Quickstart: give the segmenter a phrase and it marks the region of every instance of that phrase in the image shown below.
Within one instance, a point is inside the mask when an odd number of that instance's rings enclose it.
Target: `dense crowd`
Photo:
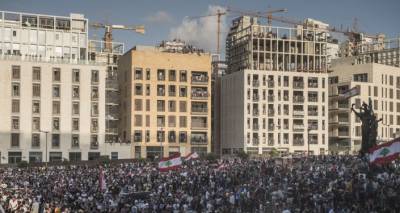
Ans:
[[[0,212],[122,212],[174,212],[282,212],[286,213],[299,212],[400,212],[400,163],[394,162],[383,167],[372,166],[357,157],[325,156],[324,157],[302,158],[289,160],[279,159],[250,160],[232,159],[216,162],[210,162],[206,160],[194,160],[186,162],[180,169],[167,172],[159,172],[155,163],[147,162],[137,162],[106,165],[102,167],[77,166],[41,167],[20,169],[16,168],[0,168]],[[104,172],[105,184],[103,189],[99,180],[101,171]]]

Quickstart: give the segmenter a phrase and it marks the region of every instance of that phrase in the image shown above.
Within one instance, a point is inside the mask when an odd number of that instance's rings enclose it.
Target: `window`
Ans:
[[[99,96],[98,87],[92,87],[91,92],[91,100],[94,101],[98,100]]]
[[[49,162],[61,162],[62,160],[62,152],[49,152]]]
[[[72,135],[71,146],[71,148],[79,148],[79,135]]]
[[[186,112],[187,110],[187,108],[186,101],[180,101],[179,104],[179,111],[182,112]]]
[[[80,95],[79,86],[73,86],[72,89],[72,98],[79,99],[79,93]]]
[[[19,122],[19,117],[12,117],[12,130],[19,130],[20,127]]]
[[[97,149],[99,148],[98,137],[97,135],[91,135],[90,144],[90,149]]]
[[[75,115],[79,115],[80,110],[79,103],[80,102],[73,102],[72,105],[72,114]]]
[[[165,132],[163,131],[157,131],[157,142],[164,142],[165,140]]]
[[[328,81],[330,81],[327,83],[332,84],[337,84],[338,82],[338,76],[332,76],[334,77],[329,77]]]
[[[157,111],[160,112],[164,112],[165,110],[165,101],[163,100],[157,100]]]
[[[35,117],[33,118],[32,119],[32,130],[35,131],[40,131],[40,119],[39,117]]]
[[[157,116],[157,127],[165,127],[165,117],[163,116]]]
[[[92,70],[91,75],[91,83],[94,84],[98,84],[99,82],[99,71],[97,70]]]
[[[52,134],[52,145],[51,143],[52,148],[59,148],[60,146],[60,135],[58,134]]]
[[[176,71],[174,70],[169,70],[169,81],[176,81]]]
[[[378,87],[375,86],[374,89],[374,96],[377,97],[378,95]]]
[[[179,132],[179,142],[182,143],[186,143],[187,141],[187,132]]]
[[[174,116],[168,116],[168,127],[175,127],[176,125],[176,117]]]
[[[150,74],[150,69],[146,69],[146,80],[150,80],[151,75]]]
[[[18,83],[12,83],[12,96],[17,97],[21,96],[20,95],[20,84]]]
[[[53,68],[53,81],[56,82],[60,82],[61,80],[61,69],[59,68]]]
[[[159,69],[158,71],[157,69],[157,80],[162,81],[166,80],[165,79],[165,70],[163,70]]]
[[[52,91],[53,95],[53,98],[60,98],[60,85],[54,85],[53,88],[53,93]]]
[[[150,111],[150,101],[148,98],[146,101],[146,111]]]
[[[138,111],[142,111],[142,107],[143,103],[142,105],[142,99],[136,99],[134,100],[135,110]]]
[[[11,147],[19,147],[19,133],[11,133]]]
[[[176,110],[176,102],[174,101],[169,101],[168,104],[168,111],[171,112],[175,112]]]
[[[32,163],[36,163],[40,162],[38,163],[42,162],[42,152],[29,152],[29,162]]]
[[[111,160],[118,160],[118,152],[111,152]]]
[[[40,148],[40,135],[38,134],[32,134],[32,148]]]
[[[41,71],[40,67],[33,67],[32,74],[32,80],[35,81],[40,81],[41,79]]]
[[[146,121],[146,127],[149,127],[150,125],[150,116],[148,115],[146,115],[145,119],[146,119],[145,123]]]
[[[92,117],[97,117],[99,115],[99,111],[98,104],[97,102],[93,102],[91,105],[91,113]]]
[[[142,126],[142,115],[135,115],[134,117],[135,121],[134,119],[134,125],[138,127]]]
[[[142,95],[143,93],[142,84],[135,84],[135,95]]]
[[[176,96],[176,89],[175,85],[171,85],[167,88],[169,88],[169,96],[173,97]]]
[[[187,80],[187,71],[185,70],[181,70],[180,73],[180,82],[186,82]]]
[[[38,101],[33,101],[32,108],[32,113],[35,114],[39,114],[40,112],[40,102]]]
[[[55,131],[59,131],[60,129],[60,122],[59,118],[53,118],[52,123],[52,130]]]
[[[98,131],[98,119],[91,119],[91,132],[93,133],[97,133]]]
[[[20,66],[14,66],[13,64],[12,69],[12,79],[15,80],[19,80],[20,78]]]
[[[168,134],[168,142],[171,143],[175,143],[176,141],[176,136],[175,131],[169,131]]]
[[[52,111],[53,115],[59,115],[60,113],[60,101],[53,101],[52,107]]]
[[[33,97],[40,97],[40,84],[33,84]]]
[[[79,131],[79,119],[77,118],[73,118],[72,121],[72,131]]]
[[[157,96],[164,96],[165,94],[165,86],[163,85],[157,85]]]
[[[142,68],[135,68],[135,80],[142,80]]]
[[[147,130],[145,132],[145,142],[150,142],[150,132],[151,131]]]
[[[179,119],[179,123],[180,127],[187,127],[187,121],[186,116],[180,116]]]
[[[182,86],[181,88],[180,86],[179,96],[182,97],[187,97],[187,87],[186,86]]]
[[[149,84],[146,84],[146,96],[150,96],[150,90],[151,92],[150,85]]]
[[[75,83],[79,83],[80,79],[80,74],[79,69],[73,69],[72,72],[72,82]]]
[[[138,130],[135,130],[134,133],[134,142],[142,142],[142,131]]]
[[[11,164],[15,164],[21,162],[22,158],[22,152],[8,152],[8,163]]]
[[[20,111],[20,104],[19,100],[12,100],[12,113],[19,113]]]

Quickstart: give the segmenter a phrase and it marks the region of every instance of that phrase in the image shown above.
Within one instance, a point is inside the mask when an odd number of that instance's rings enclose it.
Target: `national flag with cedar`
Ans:
[[[198,156],[197,152],[192,152],[190,153],[184,157],[185,161],[192,160],[190,159],[195,159],[199,158],[199,154]]]
[[[180,154],[179,154],[166,158],[161,159],[159,163],[158,164],[159,170],[162,172],[173,170],[179,168],[182,164],[182,160]]]
[[[379,164],[383,164],[388,163],[398,158],[400,153],[400,138],[397,138],[387,143],[384,143],[371,148],[369,151],[370,155],[369,156],[370,163]]]

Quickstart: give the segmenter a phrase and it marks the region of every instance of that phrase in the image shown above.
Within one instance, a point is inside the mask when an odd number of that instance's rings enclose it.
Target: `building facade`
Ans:
[[[301,26],[294,28],[275,27],[260,25],[256,18],[244,16],[234,20],[227,38],[227,54],[228,74],[222,78],[222,98],[221,102],[222,122],[221,132],[222,144],[222,154],[232,154],[241,151],[256,155],[270,153],[273,149],[283,153],[296,153],[325,154],[328,149],[328,111],[327,32],[308,29]]]
[[[173,47],[167,47],[168,43],[158,47],[138,46],[127,52],[121,57],[119,62],[121,97],[121,109],[120,136],[123,141],[130,141],[132,145],[132,155],[136,158],[151,158],[170,155],[179,152],[183,155],[193,151],[203,155],[211,151],[211,56],[212,55],[188,48],[178,42],[173,42]]]
[[[106,63],[99,60],[90,60],[89,55],[88,28],[88,21],[82,14],[72,14],[68,16],[58,16],[0,11],[0,63],[3,70],[0,74],[1,88],[3,92],[0,103],[0,117],[5,120],[0,124],[0,163],[17,163],[21,161],[36,162],[69,160],[74,161],[95,159],[102,155],[107,155],[114,159],[130,157],[130,151],[123,154],[127,147],[105,146],[107,125],[106,106],[106,88],[109,70]],[[100,51],[92,51],[90,56],[96,55]]]
[[[363,102],[368,103],[370,97],[371,98],[375,113],[378,119],[384,119],[379,124],[377,142],[386,142],[400,135],[400,69],[397,67],[373,63],[355,64],[353,58],[347,58],[338,60],[333,68],[333,72],[329,74],[329,136],[330,140],[329,145],[329,149],[335,153],[344,153],[357,154],[361,147],[361,121],[357,117],[350,109],[354,103],[358,111]],[[342,94],[353,87],[359,87],[360,94],[345,100]]]

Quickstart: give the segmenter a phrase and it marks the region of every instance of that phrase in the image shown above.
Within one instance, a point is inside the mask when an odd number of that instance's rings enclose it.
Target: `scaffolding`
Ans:
[[[300,25],[295,28],[264,26],[258,24],[257,19],[253,17],[243,16],[233,21],[233,24],[227,38],[226,48],[229,71],[232,72],[247,69],[281,71],[313,72],[327,72],[327,47],[328,33],[322,29],[305,29]]]

